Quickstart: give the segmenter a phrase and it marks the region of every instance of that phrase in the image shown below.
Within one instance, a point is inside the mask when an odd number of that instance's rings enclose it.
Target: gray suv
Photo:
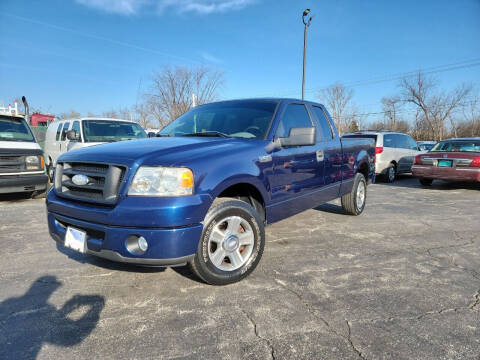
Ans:
[[[419,148],[415,140],[407,134],[387,131],[369,131],[361,131],[344,135],[343,137],[350,138],[356,137],[365,138],[372,138],[376,140],[375,157],[375,171],[377,175],[382,175],[387,182],[393,182],[397,174],[406,173],[410,173],[416,155],[423,153]]]

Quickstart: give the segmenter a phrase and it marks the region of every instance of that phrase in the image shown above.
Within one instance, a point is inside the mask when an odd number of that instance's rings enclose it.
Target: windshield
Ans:
[[[240,100],[238,101],[229,101],[209,104],[196,107],[181,116],[165,127],[160,133],[160,135],[167,136],[186,136],[194,134],[208,134],[250,139],[264,139],[269,128],[278,102],[265,100]]]
[[[435,144],[428,144],[422,143],[424,144],[419,144],[418,146],[420,150],[431,150]]]
[[[85,142],[111,142],[135,139],[146,138],[147,136],[144,130],[139,124],[135,123],[117,121],[101,120],[84,120],[82,123]]]
[[[446,141],[437,143],[430,151],[433,152],[480,152],[480,140],[462,140],[460,141]]]
[[[1,116],[0,119],[0,141],[21,141],[36,142],[25,120],[22,118],[5,117]]]

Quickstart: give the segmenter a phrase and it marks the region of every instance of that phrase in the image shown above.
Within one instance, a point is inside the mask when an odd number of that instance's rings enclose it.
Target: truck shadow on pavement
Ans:
[[[163,272],[168,268],[163,266],[145,266],[130,264],[120,263],[85,254],[80,253],[65,247],[57,243],[56,245],[59,252],[63,253],[71,259],[84,264],[88,264],[110,270],[140,273],[156,273]],[[197,277],[190,269],[187,265],[182,265],[180,266],[174,266],[170,268],[178,274],[196,282],[204,284],[205,282]]]
[[[22,201],[31,200],[31,194],[29,193],[10,193],[6,194],[0,194],[0,202],[5,201],[14,202],[18,202]]]
[[[0,303],[0,359],[35,359],[44,344],[51,344],[57,346],[70,347],[82,342],[96,327],[105,304],[104,296],[94,295],[75,295],[67,301],[59,309],[48,301],[54,292],[62,285],[55,276],[42,276],[36,280],[22,296],[9,298]]]

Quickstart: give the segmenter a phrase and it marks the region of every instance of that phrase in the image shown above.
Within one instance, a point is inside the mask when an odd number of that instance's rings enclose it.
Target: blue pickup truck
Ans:
[[[368,185],[374,172],[374,145],[372,139],[341,139],[326,109],[320,104],[292,99],[251,99],[216,102],[196,107],[178,118],[163,129],[157,138],[114,143],[81,149],[63,154],[58,160],[53,186],[46,199],[50,235],[60,244],[78,251],[121,262],[155,266],[169,266],[189,264],[195,273],[208,284],[222,285],[241,280],[252,272],[260,260],[265,246],[265,226],[340,197],[342,206],[346,213],[357,216],[364,210]]]

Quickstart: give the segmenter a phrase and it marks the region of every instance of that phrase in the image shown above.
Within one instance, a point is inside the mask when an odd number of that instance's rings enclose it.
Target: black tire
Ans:
[[[195,257],[189,264],[193,272],[206,283],[214,285],[227,285],[241,280],[249,275],[255,268],[259,262],[263,253],[265,242],[265,234],[264,225],[259,215],[252,206],[245,202],[231,198],[219,198],[214,201],[207,214],[204,221],[202,234]],[[229,235],[228,228],[225,229],[225,236],[220,249],[226,254],[218,258],[223,260],[217,265],[212,261],[213,256],[211,246],[215,246],[213,253],[217,252],[217,244],[210,241],[212,232],[220,228],[224,224],[231,225],[226,219],[233,219],[236,218],[241,218],[241,222],[236,230],[248,228],[252,239],[250,245],[241,245],[237,237],[235,246],[233,247],[239,251],[247,251],[242,261],[246,261],[238,268],[234,268],[235,265],[233,259],[229,255],[228,248],[224,249],[224,243],[236,235]],[[231,266],[231,270],[222,269],[219,267],[228,267]]]
[[[431,186],[433,181],[433,179],[419,178],[419,181],[422,186]]]
[[[47,165],[46,170],[48,178],[48,181],[51,183],[53,183],[53,179],[54,169],[53,165],[50,160],[50,163]]]
[[[393,183],[395,180],[397,174],[396,172],[396,168],[394,164],[390,164],[390,165],[387,169],[384,178],[387,183]]]
[[[367,186],[365,178],[363,174],[357,173],[354,179],[354,183],[351,192],[342,196],[341,199],[341,203],[342,207],[347,214],[356,216],[361,214],[364,210],[367,198]],[[363,203],[357,203],[357,193],[361,187],[363,188],[364,194],[363,199]]]
[[[30,194],[30,198],[34,199],[38,199],[45,198],[46,194],[46,190],[41,190],[39,191],[35,191]]]

